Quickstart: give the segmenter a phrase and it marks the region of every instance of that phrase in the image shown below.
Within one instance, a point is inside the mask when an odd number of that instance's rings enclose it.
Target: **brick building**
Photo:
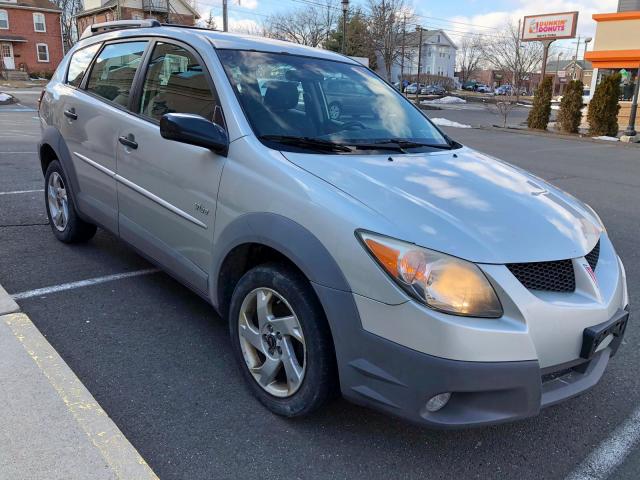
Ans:
[[[0,75],[4,78],[24,78],[27,74],[36,75],[52,74],[64,55],[61,28],[61,11],[52,3],[48,0],[0,0]]]
[[[77,28],[80,35],[91,24],[98,23],[120,19],[125,20],[156,19],[164,23],[168,23],[188,25],[194,25],[200,17],[199,13],[185,0],[84,0],[84,10],[76,15]]]

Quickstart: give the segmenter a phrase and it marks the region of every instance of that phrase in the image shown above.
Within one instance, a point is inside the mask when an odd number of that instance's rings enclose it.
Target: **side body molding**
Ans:
[[[332,256],[322,243],[306,228],[290,219],[280,215],[271,213],[249,213],[241,216],[229,223],[214,241],[214,252],[212,269],[210,279],[210,289],[211,301],[215,307],[219,308],[218,287],[218,281],[219,273],[225,258],[236,247],[243,244],[256,243],[265,245],[279,251],[295,263],[312,283],[343,291],[350,291],[350,287],[343,273]]]

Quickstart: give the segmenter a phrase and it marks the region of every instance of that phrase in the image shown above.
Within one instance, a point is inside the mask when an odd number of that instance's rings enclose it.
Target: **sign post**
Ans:
[[[522,27],[521,36],[521,41],[538,41],[542,43],[544,48],[541,72],[541,82],[544,80],[550,46],[555,40],[575,38],[576,34],[578,15],[578,11],[549,14],[525,16]]]

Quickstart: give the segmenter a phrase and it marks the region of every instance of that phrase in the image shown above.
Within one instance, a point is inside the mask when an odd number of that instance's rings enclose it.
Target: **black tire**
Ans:
[[[300,272],[286,265],[278,263],[268,263],[256,267],[247,272],[239,281],[234,290],[229,311],[229,322],[232,348],[243,375],[253,395],[267,408],[273,413],[287,417],[303,416],[315,411],[333,397],[337,391],[337,370],[334,349],[329,327],[322,308],[309,282]],[[270,394],[254,379],[244,358],[239,335],[239,317],[242,304],[246,297],[258,288],[267,288],[273,290],[287,301],[297,317],[303,333],[306,347],[306,360],[305,374],[299,387],[292,395],[284,398]]]
[[[54,160],[49,164],[45,174],[45,205],[50,225],[53,233],[58,240],[65,243],[79,243],[88,241],[95,235],[97,228],[95,225],[83,221],[78,215],[75,206],[74,199],[69,186],[69,183],[58,160]],[[67,202],[68,218],[63,230],[59,230],[54,224],[48,198],[49,182],[51,176],[55,173],[61,177],[67,196]]]

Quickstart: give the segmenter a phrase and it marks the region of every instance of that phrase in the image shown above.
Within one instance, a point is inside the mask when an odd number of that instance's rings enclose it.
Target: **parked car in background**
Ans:
[[[468,81],[463,83],[462,88],[464,90],[471,91],[475,91],[476,87],[476,86],[478,82],[474,80],[470,81]]]
[[[328,79],[324,81],[324,91],[328,102],[330,119],[337,120],[345,116],[356,117],[373,113],[369,99],[372,93],[362,82],[357,83],[349,79]]]
[[[445,88],[439,85],[428,85],[430,86],[423,87],[420,92],[423,95],[445,95],[447,91]]]
[[[480,93],[490,93],[493,91],[491,87],[485,84],[477,84],[475,90]]]
[[[405,88],[405,93],[410,94],[416,94],[418,91],[418,89],[421,89],[425,87],[425,86],[426,85],[422,84],[413,83],[411,84]]]
[[[625,269],[600,218],[591,207],[534,175],[458,143],[441,132],[416,105],[360,63],[336,53],[280,41],[161,24],[154,19],[92,25],[66,55],[43,93],[38,113],[42,133],[38,148],[45,193],[42,197],[53,236],[66,244],[89,242],[99,226],[130,245],[211,304],[228,326],[230,349],[251,392],[270,412],[287,417],[310,414],[341,392],[349,400],[426,426],[456,428],[513,421],[539,414],[541,409],[573,397],[596,385],[621,344],[630,313]],[[358,120],[335,120],[329,103],[353,95],[373,113]],[[606,393],[617,386],[613,375],[601,389],[575,406],[589,417],[608,407]],[[202,389],[230,388],[201,373]],[[229,356],[226,349],[211,349],[210,361],[223,363]],[[210,335],[223,335],[219,325],[197,341],[214,345]],[[143,329],[135,311],[128,322]],[[52,256],[60,249],[43,241]],[[256,407],[243,405],[234,414]]]

